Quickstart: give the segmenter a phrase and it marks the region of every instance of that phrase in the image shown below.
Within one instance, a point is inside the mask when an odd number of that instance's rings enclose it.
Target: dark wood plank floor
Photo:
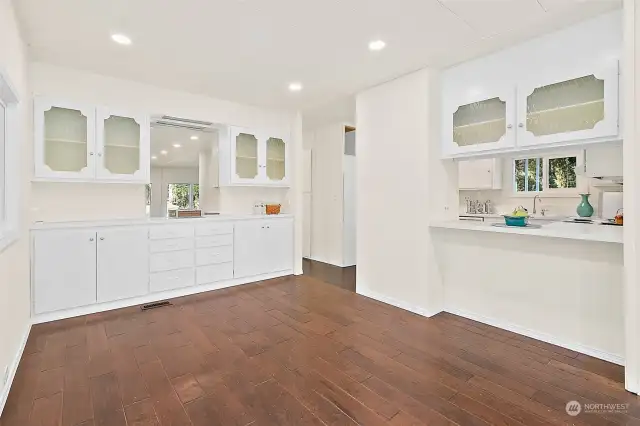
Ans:
[[[132,308],[41,325],[33,328],[0,424],[4,426],[59,425],[69,426],[160,425],[166,426],[259,425],[522,425],[572,424],[587,425],[640,424],[640,400],[623,389],[623,368],[567,350],[447,314],[428,319],[371,300],[310,277],[288,277],[174,300],[174,306],[143,312]],[[580,414],[570,418],[564,408],[569,401],[630,404],[625,413]]]

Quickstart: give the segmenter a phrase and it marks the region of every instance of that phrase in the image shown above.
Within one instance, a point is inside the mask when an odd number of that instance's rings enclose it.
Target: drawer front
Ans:
[[[181,251],[174,251],[150,254],[150,272],[166,271],[187,268],[192,268],[194,265],[194,252],[191,250],[185,250]]]
[[[164,272],[151,273],[150,278],[150,292],[158,292],[171,290],[186,287],[193,286],[195,283],[194,271],[192,267],[188,269],[183,269]]]
[[[233,262],[228,262],[215,265],[201,266],[196,268],[196,282],[198,285],[210,283],[224,280],[233,279]]]
[[[150,227],[149,235],[151,240],[192,237],[194,235],[194,231],[193,226],[189,225],[163,225],[157,226]]]
[[[169,239],[155,240],[150,241],[150,253],[154,253],[192,249],[194,246],[194,242],[192,238],[177,238],[173,239]]]
[[[228,234],[233,234],[233,223],[209,223],[207,224],[198,224],[196,227],[196,235],[199,236],[215,235]]]
[[[196,248],[204,248],[225,246],[233,244],[233,234],[224,234],[222,235],[204,236],[200,236],[196,237]]]
[[[196,266],[216,264],[233,261],[233,246],[223,246],[219,247],[204,249],[196,249]]]

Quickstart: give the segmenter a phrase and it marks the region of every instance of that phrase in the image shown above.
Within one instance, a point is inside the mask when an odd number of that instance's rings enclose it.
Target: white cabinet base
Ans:
[[[154,293],[140,297],[104,303],[100,303],[81,307],[52,312],[38,315],[34,315],[32,319],[34,324],[44,323],[52,321],[117,309],[185,296],[239,285],[257,282],[290,275],[293,275],[293,270],[289,270],[276,273],[266,274],[244,278],[226,280],[213,283]]]

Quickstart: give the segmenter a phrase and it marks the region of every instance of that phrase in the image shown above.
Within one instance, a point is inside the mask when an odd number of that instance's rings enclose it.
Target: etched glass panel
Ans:
[[[87,167],[87,118],[78,110],[57,107],[53,107],[44,112],[44,164],[54,171],[69,172],[79,172]]]
[[[115,174],[126,174],[131,175],[140,169],[140,126],[134,119],[125,117],[115,116],[111,116],[104,121],[104,154],[103,159],[105,168]]]
[[[239,178],[248,179],[254,179],[258,174],[258,143],[257,138],[253,135],[241,133],[236,136],[236,173]]]
[[[598,79],[593,75],[582,77],[562,82],[536,88],[527,98],[527,109],[526,130],[537,136],[541,136],[592,129],[599,122],[605,118],[604,91],[604,80]]]
[[[465,105],[459,107],[453,115],[453,140],[459,147],[476,145],[488,143],[497,142],[506,134],[506,103],[497,97]]]
[[[278,138],[269,138],[267,141],[267,175],[270,180],[283,180],[285,176],[285,144],[283,140]]]

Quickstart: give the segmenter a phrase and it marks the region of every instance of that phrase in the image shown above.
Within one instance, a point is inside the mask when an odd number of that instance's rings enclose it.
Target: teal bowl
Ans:
[[[524,216],[517,216],[503,215],[503,216],[505,220],[505,224],[508,226],[523,227],[527,226],[528,222],[528,217]]]

